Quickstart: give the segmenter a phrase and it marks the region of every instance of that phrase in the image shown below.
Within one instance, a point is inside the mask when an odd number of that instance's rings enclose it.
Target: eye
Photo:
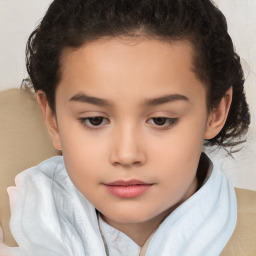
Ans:
[[[94,116],[96,117],[92,117],[80,118],[79,120],[85,127],[90,128],[98,128],[106,124],[107,123],[109,123],[108,119],[101,116]]]
[[[147,121],[151,124],[155,126],[163,127],[167,127],[172,126],[176,124],[178,120],[178,118],[174,118],[160,117],[153,117],[155,118],[151,118]]]

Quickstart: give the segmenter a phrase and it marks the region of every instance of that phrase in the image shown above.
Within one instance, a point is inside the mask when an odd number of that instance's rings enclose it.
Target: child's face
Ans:
[[[80,192],[103,214],[108,221],[120,225],[130,223],[146,223],[155,220],[159,222],[171,212],[173,208],[193,194],[197,187],[196,172],[207,127],[208,117],[206,106],[206,92],[202,83],[197,78],[193,71],[192,60],[192,49],[189,43],[185,41],[175,42],[171,44],[149,39],[125,42],[117,39],[110,39],[103,41],[95,41],[77,50],[67,50],[63,57],[62,79],[56,90],[56,111],[58,128],[52,137],[56,147],[62,150],[67,170],[71,179]],[[120,185],[124,181],[138,180],[146,184],[138,186],[109,186],[114,182]]]

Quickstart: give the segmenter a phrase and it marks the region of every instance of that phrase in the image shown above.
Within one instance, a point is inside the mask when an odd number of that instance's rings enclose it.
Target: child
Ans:
[[[195,256],[220,255],[229,241],[236,226],[236,197],[234,189],[227,179],[203,152],[203,145],[230,147],[239,143],[239,138],[247,131],[249,123],[249,113],[243,89],[244,79],[239,57],[234,51],[232,42],[227,32],[226,20],[221,12],[208,0],[168,0],[113,0],[109,1],[91,0],[54,0],[41,23],[29,38],[27,50],[27,68],[55,148],[62,151],[62,156],[57,156],[19,174],[16,178],[16,186],[8,189],[12,211],[11,228],[13,236],[19,247],[1,247],[5,255],[90,255],[125,255],[170,256],[191,255]]]

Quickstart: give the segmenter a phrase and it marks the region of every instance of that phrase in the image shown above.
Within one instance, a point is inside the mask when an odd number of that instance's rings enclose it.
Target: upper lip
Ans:
[[[125,186],[140,185],[152,185],[148,183],[146,183],[144,182],[136,179],[133,179],[129,180],[118,180],[107,184],[105,185],[114,186]]]

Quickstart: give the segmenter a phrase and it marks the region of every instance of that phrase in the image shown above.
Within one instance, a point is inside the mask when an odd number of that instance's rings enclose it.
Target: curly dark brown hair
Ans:
[[[233,99],[226,123],[219,134],[206,142],[207,145],[234,146],[241,142],[242,135],[247,132],[250,121],[250,116],[244,93],[244,77],[240,62],[240,58],[235,52],[232,41],[227,31],[226,19],[219,9],[209,0],[78,0],[54,0],[39,26],[33,31],[28,40],[26,52],[26,58],[27,68],[33,87],[35,91],[41,90],[45,92],[51,108],[55,113],[55,94],[56,88],[61,78],[61,57],[64,49],[68,47],[78,48],[91,41],[104,37],[135,37],[142,36],[167,41],[188,40],[192,43],[194,50],[194,72],[206,87],[207,95],[207,107],[209,111],[215,108],[231,86],[233,87]]]

